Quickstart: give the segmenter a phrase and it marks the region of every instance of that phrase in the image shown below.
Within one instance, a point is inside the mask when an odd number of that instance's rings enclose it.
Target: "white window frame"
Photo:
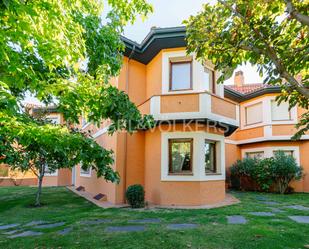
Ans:
[[[276,96],[266,96],[264,97],[252,100],[240,105],[240,126],[241,130],[244,130],[253,128],[257,127],[273,125],[280,124],[295,124],[298,122],[297,111],[297,107],[295,107],[291,108],[290,112],[291,116],[291,120],[274,121],[272,120],[271,109],[271,101],[276,99]],[[246,125],[246,107],[259,103],[260,102],[262,102],[263,120],[261,123],[254,124],[250,125]],[[268,135],[270,134],[265,134]]]
[[[263,106],[263,102],[259,102],[255,103],[251,105],[246,106],[245,109],[245,126],[250,126],[257,125],[261,123],[263,123]],[[257,122],[248,124],[247,121],[248,123],[247,117],[248,119],[247,115],[248,117],[248,108],[250,108],[254,106],[258,106],[257,105],[261,106],[262,118],[262,120],[261,120]]]
[[[80,164],[80,176],[83,177],[91,177],[92,173],[92,167],[89,168],[89,173],[86,173],[82,172],[82,169]]]
[[[193,93],[206,92],[210,92],[211,88],[204,83],[204,68],[206,67],[211,70],[215,70],[207,63],[204,65],[195,59],[195,55],[196,54],[192,53],[188,55],[185,49],[177,51],[166,51],[162,53],[162,83],[161,90],[163,95],[173,94]],[[188,90],[184,90],[172,91],[169,90],[170,84],[170,59],[176,58],[179,57],[192,57],[192,89]],[[216,88],[215,91],[216,95],[221,96],[219,97],[224,97],[224,84],[216,84]],[[220,75],[220,72],[215,72],[215,76],[216,80]]]
[[[300,155],[299,146],[271,146],[269,147],[259,147],[247,149],[243,149],[241,150],[242,158],[246,158],[246,153],[249,152],[264,152],[264,158],[268,158],[274,156],[274,152],[280,150],[285,151],[285,150],[289,151],[293,151],[293,155],[296,160],[297,164],[300,165]]]
[[[56,123],[54,124],[60,124],[61,122],[60,118],[60,114],[50,114],[52,115],[47,115],[46,118],[48,120],[52,119],[50,118],[55,118],[56,119]]]
[[[224,136],[219,135],[215,134],[199,131],[197,132],[163,132],[161,135],[161,181],[202,181],[221,180],[225,180],[225,149]],[[193,139],[192,174],[188,175],[169,175],[169,156],[168,139],[180,139],[182,138],[189,139]],[[218,147],[217,155],[217,165],[218,173],[214,174],[213,173],[209,174],[205,173],[205,162],[204,146],[205,140],[208,140],[216,142]]]
[[[55,169],[57,170],[52,173],[49,173],[45,172],[44,175],[47,176],[58,176],[58,169]],[[47,166],[48,168],[48,165],[46,165],[45,168],[45,170]]]
[[[285,102],[281,102],[279,106],[276,100],[271,100],[271,118],[272,122],[288,121],[291,121],[292,119],[291,111],[289,110],[288,109],[289,118],[287,119],[274,119],[272,109],[273,111],[273,104],[277,105],[276,106],[276,107],[280,107],[283,103],[287,103]]]

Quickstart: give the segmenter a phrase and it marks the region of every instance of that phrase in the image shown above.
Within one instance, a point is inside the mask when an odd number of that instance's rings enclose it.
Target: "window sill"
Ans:
[[[214,176],[223,175],[221,173],[205,173],[206,176]]]
[[[187,172],[183,172],[179,173],[169,173],[168,176],[193,176],[193,173],[191,172],[185,173]]]

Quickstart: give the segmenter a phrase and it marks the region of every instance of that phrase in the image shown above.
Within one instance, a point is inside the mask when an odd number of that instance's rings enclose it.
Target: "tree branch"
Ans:
[[[290,16],[291,17],[294,19],[295,19],[300,22],[304,25],[305,25],[309,26],[309,16],[304,15],[298,12],[295,8],[291,0],[285,0],[286,6],[286,10]]]
[[[273,47],[268,44],[264,37],[260,32],[250,25],[250,24],[247,19],[236,10],[230,5],[228,4],[223,0],[218,0],[218,3],[219,2],[226,7],[233,13],[238,17],[244,21],[253,31],[257,37],[263,41],[266,50],[262,50],[256,47],[254,47],[246,46],[246,50],[251,47],[251,51],[254,51],[269,57],[274,64],[280,75],[280,76],[288,81],[294,89],[296,89],[299,93],[308,98],[309,98],[309,90],[307,89],[291,75],[288,73],[281,61],[278,57]]]

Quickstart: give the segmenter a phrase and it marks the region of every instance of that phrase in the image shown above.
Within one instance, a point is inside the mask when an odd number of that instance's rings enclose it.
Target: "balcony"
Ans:
[[[188,93],[153,96],[148,100],[139,106],[139,110],[144,114],[151,114],[156,121],[171,121],[194,120],[206,120],[214,122],[218,124],[232,126],[234,131],[239,125],[239,106],[233,102],[209,93],[207,92],[201,92],[199,93]]]

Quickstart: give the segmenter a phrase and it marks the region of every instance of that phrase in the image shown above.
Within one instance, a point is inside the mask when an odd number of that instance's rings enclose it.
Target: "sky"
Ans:
[[[187,19],[190,15],[194,15],[201,11],[203,3],[213,3],[216,1],[214,0],[169,0],[147,0],[148,3],[152,4],[154,8],[154,12],[143,22],[140,18],[132,25],[126,27],[125,30],[124,35],[128,38],[139,43],[143,40],[148,33],[152,27],[173,27],[182,25],[183,20]],[[262,79],[256,71],[256,68],[249,65],[243,65],[236,70],[243,70],[245,78],[245,83],[261,83]],[[233,77],[227,80],[225,84],[233,84]]]

